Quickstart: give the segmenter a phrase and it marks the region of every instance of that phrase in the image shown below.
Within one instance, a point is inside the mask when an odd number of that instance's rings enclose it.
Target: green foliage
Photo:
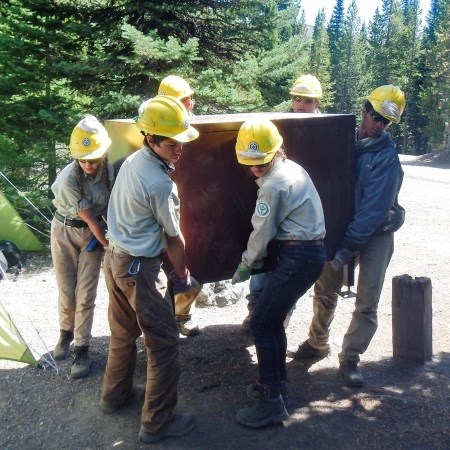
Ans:
[[[320,80],[323,92],[323,98],[321,101],[321,111],[327,111],[331,108],[334,102],[334,84],[331,79],[331,58],[328,34],[326,28],[326,19],[324,9],[321,9],[316,18],[313,33],[309,57],[309,64],[312,75],[313,74]]]
[[[313,73],[321,82],[325,94],[320,106],[323,112],[350,112],[358,115],[365,96],[376,86],[387,83],[399,84],[407,94],[407,109],[400,127],[392,127],[391,131],[403,151],[423,153],[429,141],[433,146],[442,143],[445,123],[449,121],[450,100],[449,47],[449,1],[434,0],[423,32],[419,22],[420,1],[416,0],[383,0],[381,11],[377,10],[367,29],[361,24],[354,1],[345,12],[343,0],[336,0],[332,15],[327,25],[324,10],[319,11],[311,36],[305,24],[301,0],[195,0],[168,0],[158,2],[93,0],[4,0],[0,5],[0,101],[2,105],[0,120],[0,169],[21,189],[30,193],[41,206],[48,203],[49,187],[68,158],[67,145],[72,128],[85,113],[95,114],[99,119],[135,117],[142,101],[156,94],[160,80],[168,74],[177,74],[185,78],[195,89],[196,115],[256,111],[286,111],[290,109],[289,88],[300,74]]]
[[[434,8],[433,27],[428,27],[426,39],[427,47],[425,51],[424,67],[428,76],[423,81],[422,88],[419,95],[420,103],[420,108],[426,119],[423,129],[425,134],[429,136],[431,148],[435,148],[441,146],[445,143],[445,128],[450,122],[450,35],[448,29],[448,25],[450,22],[450,3],[444,0],[440,3],[434,2]]]

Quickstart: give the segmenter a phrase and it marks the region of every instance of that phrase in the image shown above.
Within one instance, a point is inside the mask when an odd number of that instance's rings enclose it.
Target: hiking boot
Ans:
[[[89,355],[89,346],[74,346],[74,359],[72,363],[71,372],[71,378],[80,378],[85,377],[90,374],[91,361]]]
[[[58,341],[54,349],[53,354],[53,358],[56,360],[64,360],[69,356],[70,352],[70,345],[73,340],[74,336],[73,331],[60,330],[60,336]]]
[[[249,384],[246,389],[246,393],[248,398],[257,402],[265,400],[269,395],[269,386],[262,384],[258,381],[253,384]],[[287,381],[281,381],[280,391],[284,403],[286,408],[290,408],[292,406],[292,402],[288,393],[287,385]]]
[[[330,349],[323,350],[317,349],[313,347],[309,344],[308,340],[305,340],[297,349],[293,348],[288,348],[286,352],[286,356],[292,358],[302,360],[308,359],[323,358],[327,357],[330,353]]]
[[[240,423],[250,427],[257,428],[268,426],[269,424],[282,422],[284,420],[288,419],[289,415],[286,409],[281,394],[277,398],[271,398],[267,397],[263,400],[259,401],[256,406],[239,410],[236,417],[237,421]]]
[[[196,335],[200,334],[200,330],[198,325],[191,319],[177,319],[176,317],[176,322],[179,333],[185,336],[190,337],[196,336]]]
[[[364,385],[363,377],[361,373],[357,368],[357,362],[355,361],[345,360],[340,363],[339,370],[346,386],[351,387],[360,387]]]
[[[161,430],[157,432],[147,432],[142,425],[139,434],[139,440],[144,443],[154,443],[165,438],[175,437],[179,437],[184,435],[190,432],[194,429],[196,425],[196,421],[194,417],[188,413],[183,415],[175,414],[167,426]]]
[[[145,385],[136,385],[131,388],[129,395],[125,398],[123,402],[118,404],[110,404],[100,399],[99,408],[104,414],[112,414],[124,407],[131,404],[135,399],[141,400],[143,401],[145,397]]]

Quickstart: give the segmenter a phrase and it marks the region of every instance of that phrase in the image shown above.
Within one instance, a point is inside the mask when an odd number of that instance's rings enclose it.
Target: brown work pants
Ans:
[[[66,226],[54,218],[51,227],[51,250],[53,263],[59,294],[58,299],[59,325],[61,330],[74,331],[75,346],[88,346],[90,341],[94,314],[95,301],[101,264],[104,252],[103,247],[100,245],[91,252],[87,252],[86,247],[93,235],[88,227],[77,228]]]
[[[147,351],[147,375],[145,400],[142,410],[141,423],[148,432],[156,432],[163,428],[173,416],[173,411],[177,403],[177,390],[180,373],[179,344],[179,336],[167,287],[167,277],[161,269],[161,258],[134,257],[111,247],[106,252],[104,265],[105,277],[109,295],[109,307],[108,316],[111,333],[108,357],[102,388],[102,401],[112,405],[121,405],[130,395],[136,360],[136,340],[142,333]],[[129,272],[139,272],[134,275]]]

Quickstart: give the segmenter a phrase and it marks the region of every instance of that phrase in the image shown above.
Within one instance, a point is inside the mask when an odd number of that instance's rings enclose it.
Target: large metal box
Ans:
[[[236,136],[242,123],[250,117],[263,116],[273,121],[283,137],[288,157],[303,166],[309,173],[320,195],[324,209],[327,231],[325,243],[330,258],[341,239],[353,213],[354,197],[354,137],[355,119],[353,115],[342,115],[279,113],[254,113],[250,114],[237,114],[193,116],[190,123],[201,132],[197,140],[184,146],[183,154],[176,166],[173,178],[178,187],[181,204],[181,228],[186,241],[187,263],[193,276],[201,282],[212,282],[231,278],[245,248],[251,229],[251,217],[254,210],[257,194],[255,179],[249,168],[238,164],[235,153]],[[136,127],[129,121],[107,121],[105,125],[113,140],[114,158],[119,157],[133,149],[143,139]]]

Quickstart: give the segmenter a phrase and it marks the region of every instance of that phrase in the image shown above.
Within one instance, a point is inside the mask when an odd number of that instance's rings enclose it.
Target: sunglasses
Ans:
[[[90,160],[83,159],[79,159],[78,161],[83,164],[89,163],[89,164],[93,165],[98,163],[104,158],[99,158],[95,159],[88,159]]]
[[[383,125],[386,126],[390,123],[390,121],[384,117],[378,114],[372,110],[372,111],[369,112],[370,117],[376,122],[382,122]]]
[[[271,160],[270,162],[264,164],[256,165],[252,165],[251,167],[263,168],[267,167],[271,164]]]
[[[297,102],[302,102],[302,101],[307,104],[311,104],[315,102],[315,100],[310,98],[306,98],[301,96],[293,96],[292,99],[293,100]]]

